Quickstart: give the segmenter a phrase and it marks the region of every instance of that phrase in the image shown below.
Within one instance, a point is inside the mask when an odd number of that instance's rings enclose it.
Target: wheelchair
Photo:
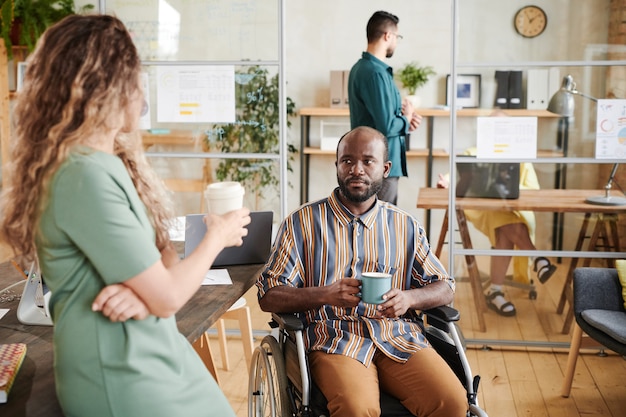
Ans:
[[[249,378],[248,417],[327,417],[326,400],[320,390],[312,383],[309,371],[303,336],[304,324],[296,314],[281,314],[273,313],[270,326],[277,330],[278,338],[272,334],[265,336],[253,354]],[[435,349],[448,363],[466,389],[468,402],[468,417],[488,417],[486,412],[479,407],[477,395],[480,376],[473,376],[465,354],[465,346],[454,323],[460,319],[458,311],[448,306],[441,306],[418,314],[414,312],[412,317],[422,328],[427,339]],[[411,417],[412,415],[398,400],[381,391],[381,417]]]

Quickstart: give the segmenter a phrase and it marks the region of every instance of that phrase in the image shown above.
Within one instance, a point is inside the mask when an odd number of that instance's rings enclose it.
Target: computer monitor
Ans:
[[[51,293],[47,287],[39,270],[34,261],[30,267],[27,280],[17,310],[17,318],[22,324],[31,325],[39,325],[52,326],[53,324],[49,310],[49,301]]]

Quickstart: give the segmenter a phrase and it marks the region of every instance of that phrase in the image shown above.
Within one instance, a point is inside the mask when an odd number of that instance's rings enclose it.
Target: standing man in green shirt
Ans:
[[[384,180],[382,189],[378,193],[378,199],[397,204],[399,176],[408,176],[406,165],[406,147],[405,136],[419,127],[422,118],[414,112],[412,104],[407,100],[402,100],[397,87],[394,82],[392,68],[383,61],[393,56],[398,40],[403,38],[398,33],[399,17],[384,11],[376,11],[367,23],[366,30],[368,45],[360,60],[351,68],[348,85],[351,128],[362,126],[369,126],[383,133],[389,140],[389,157],[392,164],[389,174]]]

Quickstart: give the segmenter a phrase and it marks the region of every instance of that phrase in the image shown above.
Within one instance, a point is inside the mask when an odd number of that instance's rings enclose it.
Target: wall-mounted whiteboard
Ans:
[[[277,0],[169,0],[106,0],[106,12],[114,14],[124,22],[132,34],[143,61],[158,60],[195,61],[278,60],[280,19]]]

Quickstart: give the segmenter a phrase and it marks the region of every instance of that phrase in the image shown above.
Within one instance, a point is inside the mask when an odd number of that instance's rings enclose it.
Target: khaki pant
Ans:
[[[375,354],[373,361],[369,368],[354,359],[338,354],[328,354],[318,351],[308,353],[312,377],[328,401],[328,408],[331,417],[360,417],[365,416],[376,417],[380,416],[379,389],[399,399],[413,415],[420,417],[464,417],[468,408],[468,402],[465,389],[451,369],[433,348],[419,350],[405,363],[399,363],[387,357],[379,351]]]

